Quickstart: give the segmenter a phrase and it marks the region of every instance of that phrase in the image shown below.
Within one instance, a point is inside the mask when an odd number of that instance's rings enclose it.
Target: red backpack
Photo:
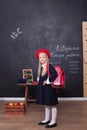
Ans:
[[[54,66],[55,69],[58,75],[52,84],[52,87],[55,88],[64,88],[65,86],[65,73],[62,67],[60,66]],[[49,73],[48,71],[48,75],[51,75]]]

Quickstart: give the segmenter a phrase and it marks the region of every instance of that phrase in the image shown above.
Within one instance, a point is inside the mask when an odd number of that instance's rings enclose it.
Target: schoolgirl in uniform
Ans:
[[[36,51],[36,57],[39,61],[38,72],[38,76],[37,81],[38,79],[39,84],[37,88],[36,101],[37,104],[41,105],[45,105],[45,119],[39,122],[38,124],[41,125],[47,125],[44,127],[49,128],[56,127],[57,125],[57,103],[58,105],[57,95],[55,89],[51,87],[53,86],[50,84],[54,81],[57,76],[57,73],[54,68],[52,64],[49,63],[50,56],[50,52],[47,49],[43,48]],[[50,76],[48,76],[48,69],[49,67]],[[51,114],[53,115],[50,115]]]

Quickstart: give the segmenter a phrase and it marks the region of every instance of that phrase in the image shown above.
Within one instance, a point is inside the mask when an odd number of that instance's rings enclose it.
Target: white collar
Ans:
[[[40,65],[44,68],[45,64]]]

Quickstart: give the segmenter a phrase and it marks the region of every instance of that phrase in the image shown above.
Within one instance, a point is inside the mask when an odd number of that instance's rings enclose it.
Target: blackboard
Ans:
[[[85,0],[50,0],[14,0],[16,1],[10,0],[6,1],[4,0],[0,0],[0,31],[1,29],[0,35],[1,33],[0,40],[0,74],[0,97],[23,97],[24,95],[24,88],[18,87],[17,82],[18,78],[22,77],[22,69],[27,68],[32,68],[35,81],[37,77],[37,72],[38,62],[35,58],[35,53],[37,49],[44,47],[48,49],[51,53],[51,57],[50,62],[51,62],[55,65],[61,65],[63,68],[66,74],[66,84],[65,89],[59,90],[59,96],[64,97],[82,97],[83,95],[83,71],[82,38],[82,21],[87,20],[87,7],[86,9],[87,1]]]

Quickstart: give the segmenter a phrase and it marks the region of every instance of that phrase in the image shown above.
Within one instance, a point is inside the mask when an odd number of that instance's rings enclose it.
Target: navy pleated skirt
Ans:
[[[51,85],[49,85],[45,84],[47,85],[42,86],[44,85],[40,85],[37,87],[36,98],[36,103],[42,105],[48,105],[52,106],[58,104],[57,94],[54,87],[53,89]]]

